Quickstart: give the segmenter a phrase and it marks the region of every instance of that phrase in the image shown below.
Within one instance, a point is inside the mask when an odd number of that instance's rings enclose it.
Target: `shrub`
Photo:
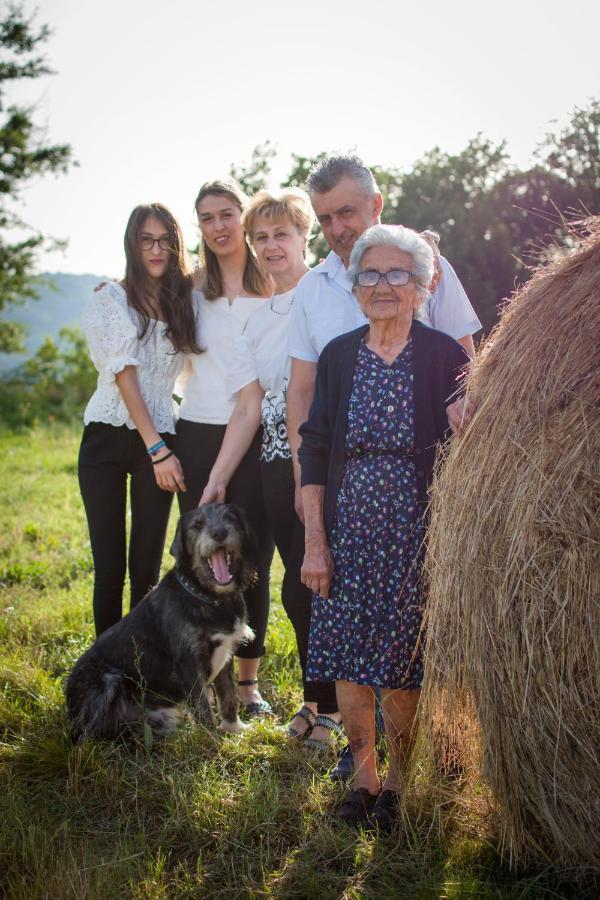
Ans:
[[[29,427],[40,422],[49,421],[69,422],[81,416],[86,403],[94,390],[97,374],[88,353],[86,340],[81,330],[75,327],[63,327],[59,333],[59,343],[48,337],[33,356],[22,365],[6,374],[0,381],[0,416],[4,425],[13,428]]]

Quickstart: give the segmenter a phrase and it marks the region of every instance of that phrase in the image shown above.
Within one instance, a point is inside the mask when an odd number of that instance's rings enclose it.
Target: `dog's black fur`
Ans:
[[[170,731],[178,723],[179,705],[187,702],[197,722],[213,726],[213,717],[205,688],[212,682],[219,705],[222,731],[240,731],[239,703],[232,673],[232,654],[242,642],[252,639],[242,590],[255,580],[256,549],[245,515],[239,507],[229,504],[208,504],[181,516],[171,551],[177,563],[142,602],[119,622],[103,633],[77,662],[67,681],[66,695],[73,736],[76,740],[88,736],[106,740],[129,734],[144,719],[157,732]]]

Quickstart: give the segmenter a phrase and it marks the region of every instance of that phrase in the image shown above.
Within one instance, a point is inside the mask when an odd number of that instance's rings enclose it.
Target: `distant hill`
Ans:
[[[80,325],[84,302],[97,284],[107,277],[91,274],[69,274],[59,273],[43,273],[42,277],[53,283],[55,289],[47,285],[38,286],[39,300],[28,300],[24,306],[10,307],[6,310],[6,318],[25,324],[27,328],[26,354],[0,354],[0,372],[4,372],[19,365],[37,350],[47,335],[56,339],[61,328],[67,325]]]

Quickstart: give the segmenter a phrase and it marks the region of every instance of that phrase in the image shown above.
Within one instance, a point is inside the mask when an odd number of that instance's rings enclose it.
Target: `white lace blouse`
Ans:
[[[118,283],[109,283],[93,294],[85,305],[83,326],[88,340],[91,358],[98,371],[97,387],[84,412],[84,423],[101,422],[116,426],[125,425],[132,430],[136,428],[130,416],[114,377],[127,366],[136,366],[141,393],[156,430],[160,433],[175,431],[176,406],[173,400],[173,391],[176,378],[183,364],[183,354],[176,352],[169,338],[165,336],[166,324],[152,319],[143,338],[139,339],[140,322],[137,312],[129,307],[125,290]]]

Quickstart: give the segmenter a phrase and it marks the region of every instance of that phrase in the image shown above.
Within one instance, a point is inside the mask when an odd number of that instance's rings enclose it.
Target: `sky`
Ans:
[[[200,183],[228,174],[231,163],[247,163],[255,146],[269,140],[278,148],[273,187],[290,169],[292,152],[308,157],[323,151],[356,150],[366,162],[404,169],[437,144],[444,152],[458,152],[479,132],[496,143],[506,138],[512,159],[523,168],[531,163],[533,150],[548,130],[564,125],[575,107],[587,106],[592,96],[600,96],[600,57],[596,45],[600,27],[600,4],[595,0],[498,2],[375,0],[365,3],[318,0],[210,0],[25,0],[25,10],[54,31],[44,50],[57,75],[10,88],[6,99],[37,105],[35,117],[50,141],[71,143],[78,166],[65,175],[43,177],[25,189],[18,212],[38,230],[69,242],[67,251],[48,253],[39,261],[42,270],[123,275],[123,234],[130,211],[140,202],[159,201],[169,206],[181,223],[188,247],[198,241],[193,205]]]

